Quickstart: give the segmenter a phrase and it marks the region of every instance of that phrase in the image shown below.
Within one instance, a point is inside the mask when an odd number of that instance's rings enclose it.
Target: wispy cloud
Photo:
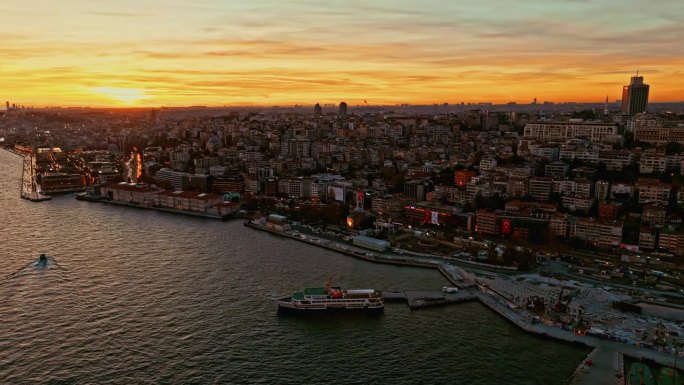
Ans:
[[[134,17],[142,17],[151,16],[151,14],[145,13],[120,12],[112,12],[102,11],[100,12],[85,12],[86,15],[98,16],[113,17],[131,18]]]
[[[653,97],[662,100],[682,99],[684,58],[684,8],[675,0],[660,0],[656,2],[568,0],[552,2],[544,0],[520,0],[514,5],[498,0],[463,1],[459,0],[334,1],[296,0],[285,3],[275,0],[256,0],[247,2],[124,0],[109,5],[71,0],[56,2],[28,0],[19,5],[3,5],[0,10],[7,16],[0,28],[0,72],[5,92],[38,103],[58,97],[68,103],[89,104],[88,90],[99,88],[143,90],[148,104],[258,102],[309,102],[361,98],[385,102],[508,101],[512,99],[601,100],[608,94],[614,100],[632,72],[640,68],[652,85]],[[41,9],[33,15],[25,9]]]

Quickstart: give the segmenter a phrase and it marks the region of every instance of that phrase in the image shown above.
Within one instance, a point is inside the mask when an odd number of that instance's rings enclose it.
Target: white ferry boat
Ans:
[[[384,298],[382,292],[372,289],[354,289],[344,290],[339,287],[327,286],[323,288],[307,288],[300,292],[296,292],[289,296],[276,299],[279,311],[307,312],[344,311],[359,311],[382,312],[384,308]]]

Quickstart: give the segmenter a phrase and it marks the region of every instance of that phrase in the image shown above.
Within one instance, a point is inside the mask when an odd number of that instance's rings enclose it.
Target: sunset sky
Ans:
[[[621,98],[621,88],[638,68],[651,88],[651,101],[684,101],[684,7],[679,0],[515,0],[336,1],[228,0],[120,0],[116,1],[26,0],[0,3],[0,99],[26,105],[49,106],[274,105],[336,103],[362,104],[364,99],[370,104],[467,102],[528,103],[533,100],[600,102],[608,96],[611,101]]]

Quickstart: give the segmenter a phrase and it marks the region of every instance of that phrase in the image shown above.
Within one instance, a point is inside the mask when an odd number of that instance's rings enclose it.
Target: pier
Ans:
[[[617,351],[605,348],[595,348],[577,368],[573,374],[569,383],[571,385],[592,385],[596,384],[609,385],[625,385],[625,380],[624,367],[622,355]]]
[[[20,194],[21,198],[35,202],[39,202],[52,199],[52,198],[37,191],[35,168],[35,159],[32,154],[27,154],[10,151],[16,154],[23,157],[22,181]]]
[[[409,290],[411,291],[393,292],[382,292],[386,302],[406,302],[410,309],[418,309],[426,307],[438,306],[442,306],[450,304],[459,303],[477,300],[477,296],[473,294],[468,290],[461,290],[455,293],[446,293],[442,291],[429,291]]]

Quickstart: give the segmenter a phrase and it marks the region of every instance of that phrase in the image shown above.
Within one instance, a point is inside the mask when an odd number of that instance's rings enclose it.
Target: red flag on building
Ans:
[[[501,223],[501,233],[505,235],[508,235],[512,233],[512,222],[508,219],[503,219]]]

